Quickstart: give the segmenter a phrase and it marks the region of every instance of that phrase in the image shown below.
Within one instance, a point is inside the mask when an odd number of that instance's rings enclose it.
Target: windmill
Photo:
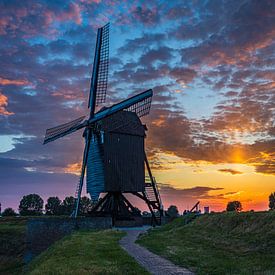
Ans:
[[[150,111],[151,101],[153,93],[151,89],[131,97],[109,107],[104,107],[95,113],[95,108],[100,104],[105,102],[106,96],[108,78],[109,56],[109,23],[98,29],[88,105],[90,113],[87,120],[84,115],[72,121],[46,130],[44,144],[48,143],[84,128],[83,135],[85,142],[80,179],[75,194],[76,199],[74,211],[71,216],[76,217],[78,212],[85,174],[87,191],[90,195],[94,206],[91,211],[90,215],[112,215],[113,219],[121,217],[130,217],[137,214],[136,208],[131,204],[124,194],[130,193],[145,201],[152,215],[152,219],[155,224],[160,223],[160,218],[162,214],[162,205],[156,182],[151,172],[144,148],[144,139],[146,135],[146,126],[142,124],[140,117],[147,115]],[[99,198],[101,193],[105,193],[105,197]]]

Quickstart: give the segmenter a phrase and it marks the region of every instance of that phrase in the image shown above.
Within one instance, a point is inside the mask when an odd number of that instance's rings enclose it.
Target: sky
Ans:
[[[0,200],[2,208],[11,207],[17,209],[22,196],[31,193],[38,193],[45,200],[50,196],[58,196],[62,199],[75,193],[84,144],[81,131],[46,145],[42,145],[46,129],[88,114],[87,104],[97,28],[110,21],[110,67],[106,106],[148,89],[153,88],[154,93],[150,115],[141,120],[147,125],[146,151],[160,190],[165,208],[174,203],[182,211],[189,208],[199,200],[202,208],[209,205],[211,211],[223,211],[229,201],[240,200],[245,210],[267,210],[269,193],[275,192],[275,141],[274,137],[275,89],[275,0],[250,0],[137,1],[89,0],[67,1],[42,1],[0,0]]]

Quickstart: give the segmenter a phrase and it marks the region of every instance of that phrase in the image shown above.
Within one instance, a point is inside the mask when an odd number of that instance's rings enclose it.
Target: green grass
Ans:
[[[169,259],[177,264],[188,268],[194,271],[198,274],[264,274],[268,275],[275,274],[275,210],[268,212],[221,213],[205,215],[198,218],[186,225],[183,218],[179,218],[171,223],[159,228],[151,230],[139,239],[138,243],[146,247],[153,252]]]
[[[25,236],[26,224],[27,218],[1,218],[0,221],[0,274],[20,274],[24,265],[23,260],[24,253],[26,245],[25,240]]]
[[[103,231],[78,231],[69,236],[68,236],[57,242],[46,251],[36,258],[29,266],[28,273],[33,274],[148,274],[144,269],[119,246],[118,241],[125,234],[122,232],[111,230],[105,230]]]

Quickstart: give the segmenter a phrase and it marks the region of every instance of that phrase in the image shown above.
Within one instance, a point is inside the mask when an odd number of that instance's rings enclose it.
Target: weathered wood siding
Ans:
[[[144,162],[144,136],[139,136],[131,135],[120,133],[107,132],[104,136],[104,156],[105,178],[105,191],[139,192],[144,191],[144,179],[145,175]]]

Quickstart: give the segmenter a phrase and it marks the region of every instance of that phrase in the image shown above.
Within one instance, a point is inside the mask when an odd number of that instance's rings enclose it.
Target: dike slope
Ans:
[[[275,211],[265,212],[222,213],[209,214],[200,216],[187,225],[184,218],[178,218],[171,223],[156,229],[151,230],[147,233],[141,236],[137,242],[146,247],[153,252],[167,258],[176,264],[187,268],[193,271],[197,274],[275,274]]]

